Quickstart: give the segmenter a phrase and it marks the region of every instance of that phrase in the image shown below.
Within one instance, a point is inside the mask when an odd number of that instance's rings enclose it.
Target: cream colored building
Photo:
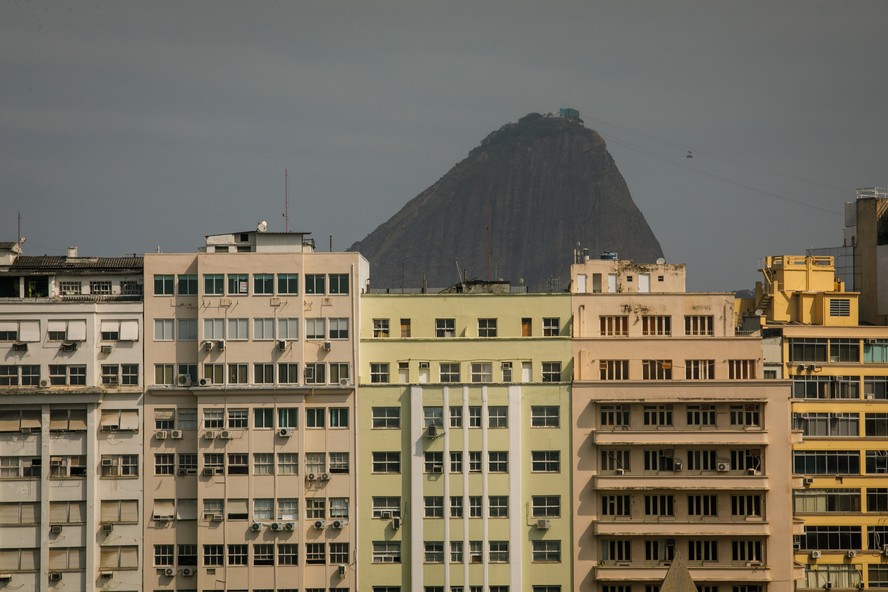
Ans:
[[[354,451],[356,331],[360,320],[358,296],[368,283],[368,263],[357,253],[318,253],[306,234],[257,231],[208,236],[201,253],[146,255],[145,262],[147,340],[145,350],[146,381],[144,442],[146,447],[144,573],[143,590],[291,590],[330,589],[356,590],[355,455]]]
[[[369,294],[361,297],[362,310],[357,434],[360,475],[358,518],[360,525],[358,556],[361,590],[383,591],[512,592],[571,590],[570,415],[570,295],[510,293],[508,284],[496,282],[459,286],[460,293],[422,294]]]
[[[647,265],[582,257],[572,266],[573,353],[572,432],[575,589],[606,592],[656,591],[674,557],[681,553],[700,592],[773,592],[793,589],[789,405],[789,383],[763,379],[760,336],[735,336],[733,295],[726,293],[685,293],[685,266],[662,263]]]
[[[142,387],[142,257],[80,257],[73,247],[65,257],[25,256],[17,243],[4,243],[0,245],[0,483],[0,588],[7,590],[108,590],[133,591],[142,589],[141,541],[142,447],[140,410]]]

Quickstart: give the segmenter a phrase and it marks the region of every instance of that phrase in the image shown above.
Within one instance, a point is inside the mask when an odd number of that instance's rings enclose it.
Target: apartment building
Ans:
[[[353,378],[357,354],[354,333],[360,321],[358,297],[368,283],[369,267],[358,253],[320,253],[305,232],[267,232],[263,224],[255,231],[210,235],[199,253],[145,256],[145,322],[150,332],[145,344],[146,385],[144,442],[146,454],[144,521],[145,526],[143,590],[215,590],[284,591],[356,590],[355,457],[354,437],[355,401]]]
[[[570,498],[570,432],[571,322],[569,294],[514,294],[506,282],[478,282],[435,294],[364,294],[362,298],[357,446],[361,472],[357,516],[361,524],[358,549],[361,589],[376,592],[414,591],[439,592],[572,591],[573,587],[570,553],[572,521]]]
[[[792,381],[792,428],[804,436],[793,448],[793,472],[797,476],[794,506],[796,517],[804,522],[804,532],[796,538],[794,560],[806,570],[797,589],[875,589],[888,587],[888,526],[884,523],[888,507],[888,454],[885,450],[885,440],[888,436],[888,327],[858,324],[858,293],[846,291],[843,282],[837,279],[832,256],[776,256],[764,258],[763,279],[757,284],[755,299],[742,303],[742,310],[751,326],[761,326],[772,346],[765,350],[766,364]]]
[[[0,586],[7,590],[109,590],[132,591],[141,590],[141,550],[142,446],[140,410],[142,389],[142,257],[79,257],[76,248],[69,249],[67,256],[24,256],[20,243],[0,243],[0,494]]]
[[[699,592],[773,592],[793,589],[789,406],[789,383],[764,379],[760,336],[735,336],[733,295],[729,293],[685,293],[685,266],[664,263],[644,264],[579,256],[571,270],[574,375],[572,392],[573,550],[575,589],[600,592],[657,592],[670,565],[677,556],[686,562]]]

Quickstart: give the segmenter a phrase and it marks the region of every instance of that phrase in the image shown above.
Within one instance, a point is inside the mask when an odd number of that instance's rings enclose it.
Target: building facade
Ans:
[[[201,253],[147,255],[145,262],[145,323],[151,333],[145,348],[146,383],[144,444],[146,448],[144,590],[356,590],[356,468],[354,447],[356,332],[360,319],[358,294],[368,285],[368,262],[356,253],[319,253],[305,233],[266,233],[261,227],[256,231],[208,236]]]
[[[357,432],[360,479],[358,515],[361,525],[358,554],[362,590],[449,592],[553,591],[573,589],[570,557],[571,525],[570,496],[570,295],[512,293],[501,282],[459,287],[461,293],[397,295],[371,294],[362,296],[361,352]]]
[[[700,592],[784,592],[793,588],[790,453],[788,382],[762,379],[761,339],[757,336],[735,336],[733,295],[725,293],[685,293],[685,268],[681,265],[639,265],[617,260],[591,260],[583,256],[572,266],[571,303],[573,318],[572,452],[574,524],[573,544],[575,589],[602,592],[657,591],[672,561],[681,554]]]
[[[0,492],[0,587],[11,590],[83,590],[110,589],[132,591],[141,589],[141,556],[142,440],[140,432],[142,392],[142,257],[102,258],[80,257],[73,247],[65,257],[24,256],[18,243],[0,243]]]

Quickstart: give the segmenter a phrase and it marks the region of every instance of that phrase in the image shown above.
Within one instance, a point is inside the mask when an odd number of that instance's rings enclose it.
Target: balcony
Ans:
[[[661,517],[660,521],[652,520],[643,522],[639,521],[611,521],[594,523],[594,531],[596,535],[605,536],[662,536],[666,535],[681,536],[720,536],[725,535],[749,537],[770,535],[770,528],[769,523],[760,520],[734,521],[709,521],[677,522],[671,517]]]
[[[760,475],[753,476],[718,473],[703,475],[688,475],[684,473],[669,473],[665,472],[658,474],[600,475],[592,477],[593,487],[597,489],[618,490],[700,490],[704,485],[707,490],[719,491],[724,490],[741,490],[760,491],[769,489],[768,477]]]
[[[715,563],[703,566],[689,566],[690,575],[694,581],[698,581],[733,583],[737,582],[762,583],[771,581],[771,574],[768,566],[747,566],[739,567],[729,564]],[[630,580],[655,581],[661,583],[666,574],[668,566],[647,567],[627,562],[628,565],[614,565],[614,561],[606,565],[595,566],[594,577],[600,581],[622,582]]]
[[[762,446],[768,444],[768,432],[759,428],[741,431],[735,430],[718,430],[678,431],[667,428],[657,430],[632,431],[628,430],[606,431],[597,431],[593,433],[593,444],[599,445],[639,446],[667,444],[697,446],[710,445],[739,445]]]

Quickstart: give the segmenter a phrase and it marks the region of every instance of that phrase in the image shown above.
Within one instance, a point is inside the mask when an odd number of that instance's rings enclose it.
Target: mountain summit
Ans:
[[[578,242],[594,256],[603,251],[616,251],[621,258],[650,263],[662,256],[662,248],[635,203],[600,134],[585,128],[578,117],[531,114],[490,134],[460,162],[434,184],[406,204],[399,212],[349,249],[359,251],[371,262],[372,288],[421,287],[443,287],[458,283],[457,267],[469,278],[489,279],[503,278],[516,283],[523,279],[531,291],[567,289],[570,263]]]

